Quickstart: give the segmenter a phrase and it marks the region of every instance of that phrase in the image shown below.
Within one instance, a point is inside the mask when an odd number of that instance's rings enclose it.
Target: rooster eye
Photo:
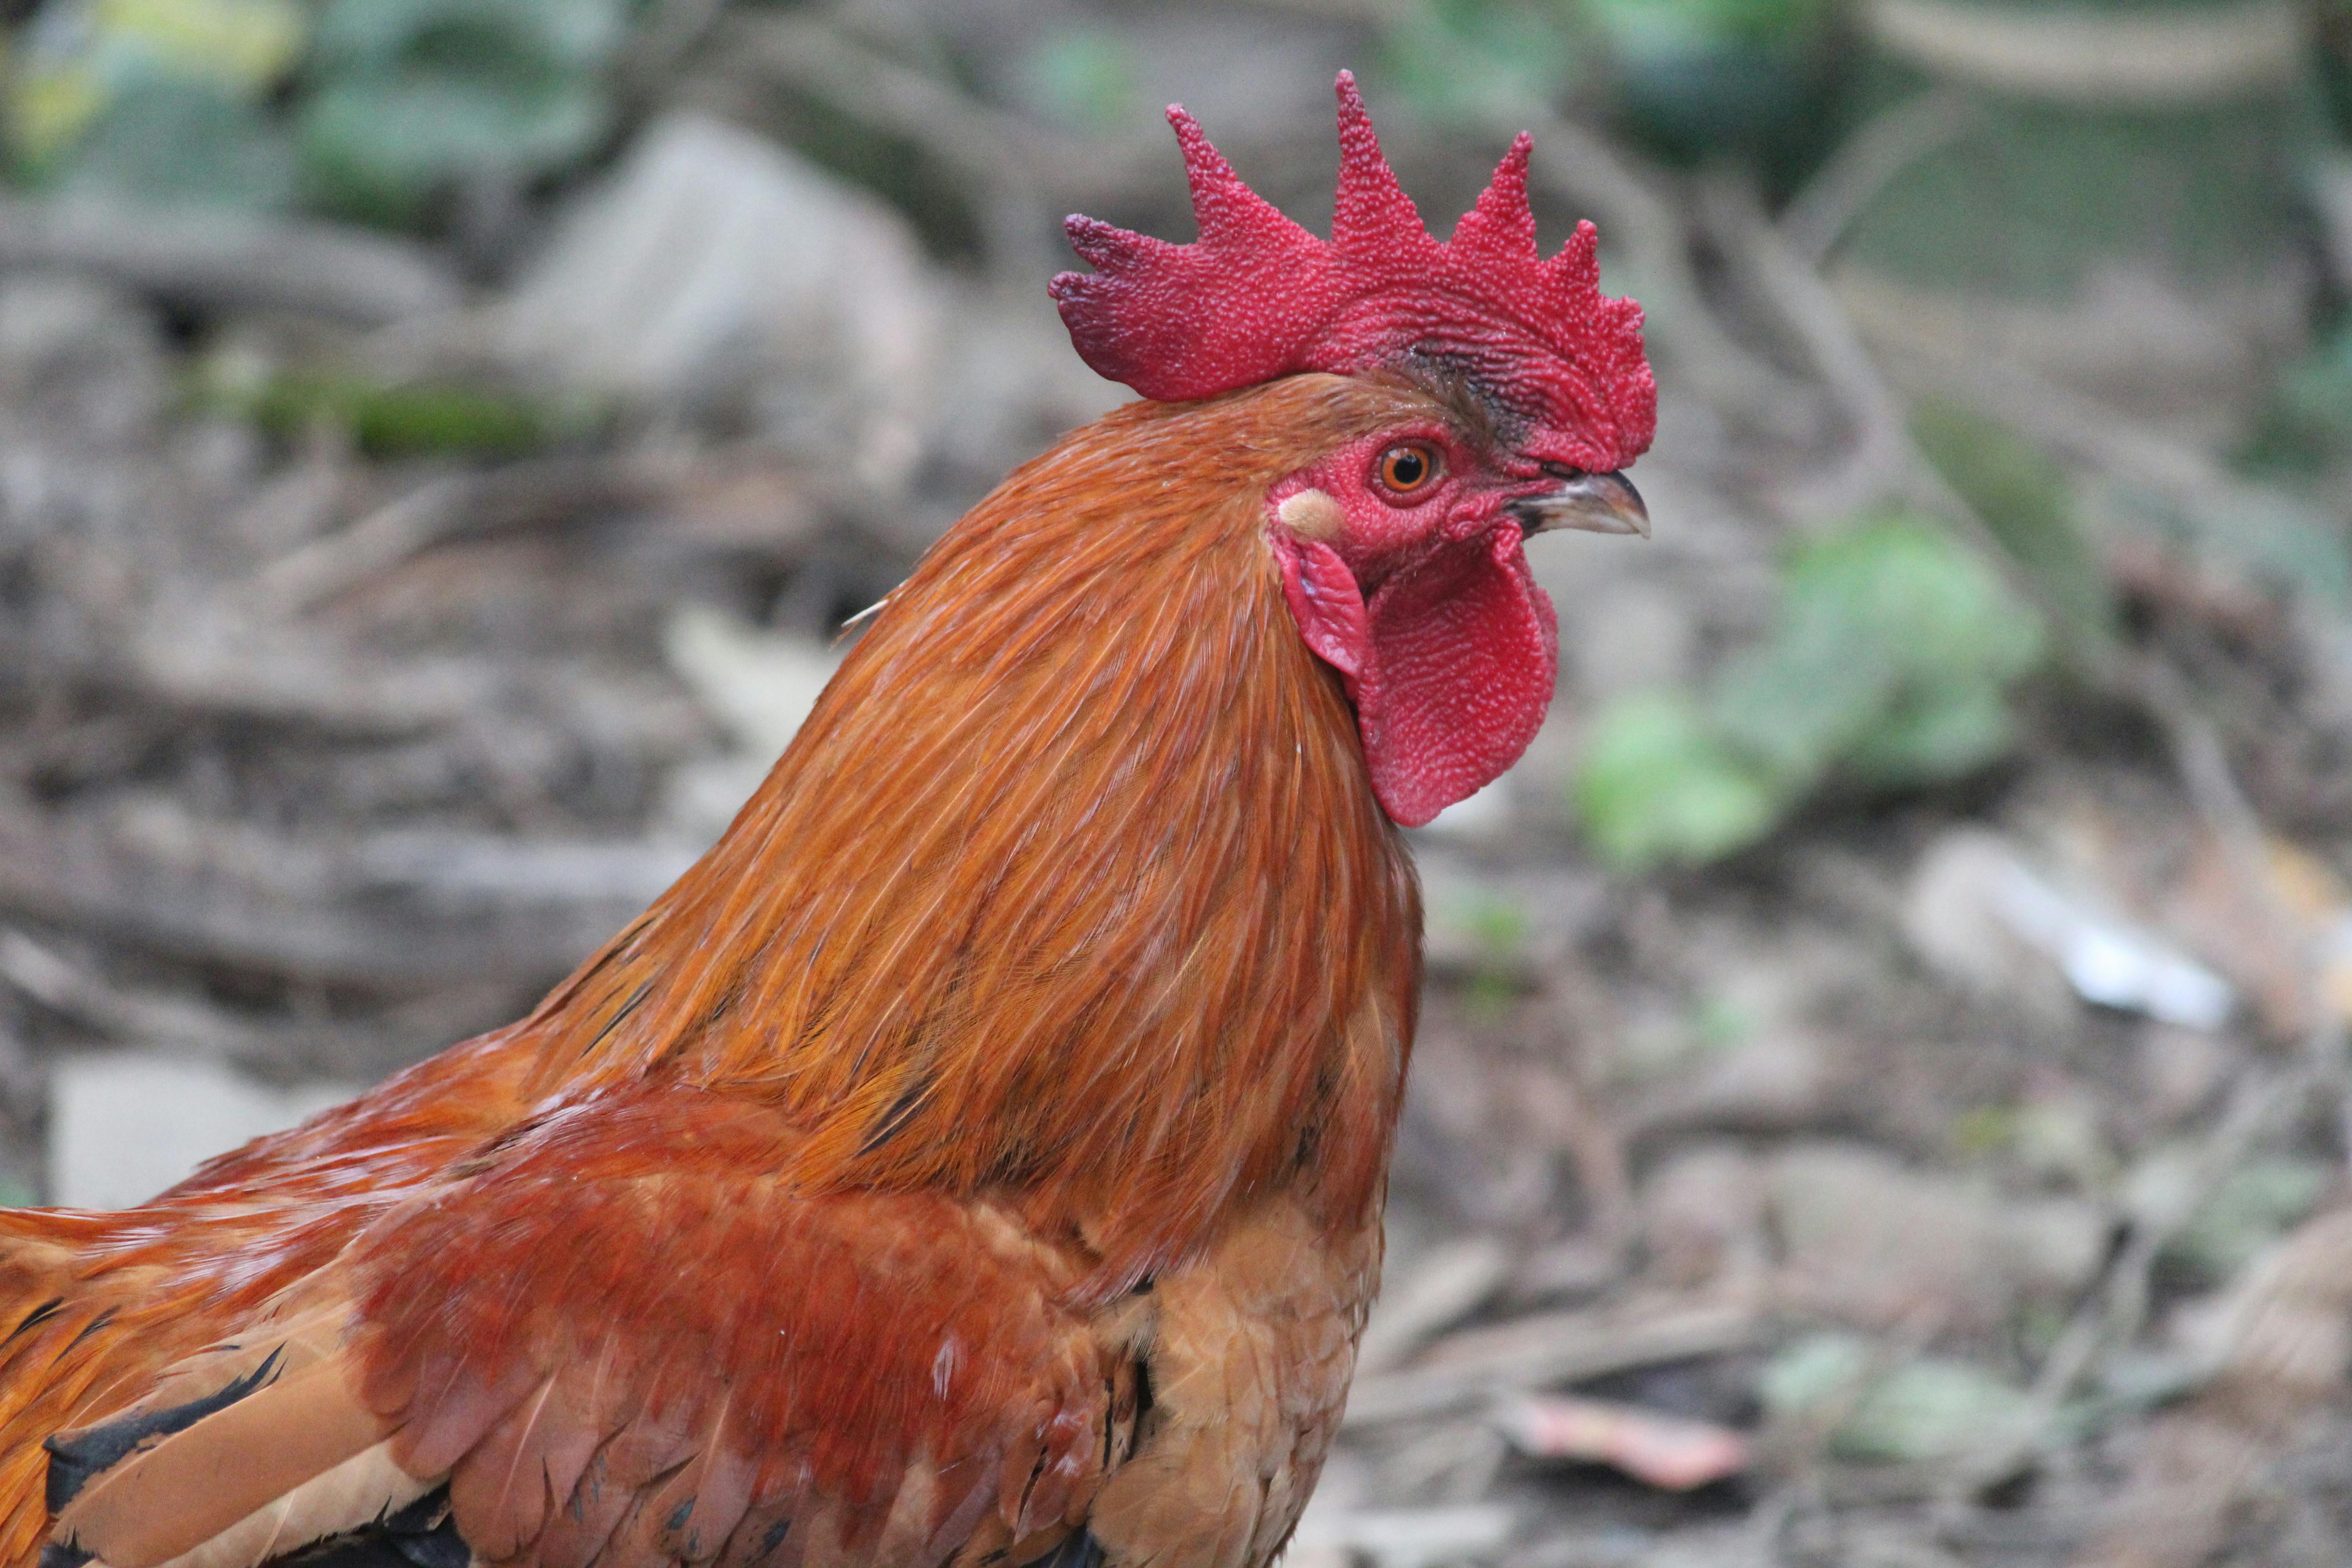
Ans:
[[[1395,445],[1381,452],[1374,469],[1380,486],[1393,497],[1408,497],[1423,490],[1435,479],[1442,468],[1442,458],[1436,448],[1418,442]]]

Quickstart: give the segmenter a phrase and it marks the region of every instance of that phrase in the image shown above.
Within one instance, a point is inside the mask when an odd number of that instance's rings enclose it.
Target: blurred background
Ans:
[[[1562,619],[1560,700],[1523,764],[1413,839],[1428,892],[1432,994],[1396,1172],[1389,1275],[1341,1445],[1291,1559],[1318,1568],[2339,1564],[2352,1560],[2352,4],[2336,0],[1274,0],[1182,6],[1080,0],[7,0],[0,110],[0,1201],[115,1205],[526,1006],[707,846],[787,740],[839,655],[835,633],[1016,461],[1125,396],[1077,363],[1044,295],[1072,208],[1178,239],[1192,233],[1162,104],[1182,100],[1255,186],[1314,228],[1328,222],[1334,71],[1359,71],[1392,162],[1440,234],[1527,128],[1546,245],[1596,219],[1608,289],[1643,300],[1663,396],[1659,440],[1638,468],[1656,539],[1548,538],[1530,552]]]

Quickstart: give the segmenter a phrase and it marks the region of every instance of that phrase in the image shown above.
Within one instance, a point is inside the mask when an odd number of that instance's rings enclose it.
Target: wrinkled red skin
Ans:
[[[1329,241],[1316,237],[1251,191],[1180,106],[1168,110],[1186,163],[1200,239],[1181,246],[1075,215],[1066,224],[1072,245],[1097,271],[1057,275],[1049,288],[1080,355],[1099,374],[1160,402],[1197,399],[1303,371],[1355,374],[1427,365],[1475,382],[1520,426],[1513,443],[1519,456],[1595,471],[1621,469],[1648,447],[1655,430],[1656,386],[1644,355],[1638,304],[1600,294],[1596,232],[1586,222],[1551,258],[1540,257],[1527,188],[1531,141],[1522,133],[1447,242],[1433,239],[1384,159],[1351,74],[1336,80],[1342,156]]]
[[[1510,500],[1558,483],[1525,466],[1482,454],[1434,423],[1404,426],[1360,440],[1285,480],[1269,493],[1270,532],[1292,615],[1311,650],[1339,672],[1355,705],[1374,792],[1391,818],[1415,827],[1490,783],[1515,763],[1541,726],[1552,694],[1558,660],[1554,608],[1526,566],[1520,525],[1504,510]],[[1376,478],[1381,454],[1405,440],[1426,443],[1444,457],[1442,475],[1408,499],[1393,495]],[[1333,539],[1302,536],[1279,521],[1281,503],[1311,488],[1337,500],[1345,521]]]

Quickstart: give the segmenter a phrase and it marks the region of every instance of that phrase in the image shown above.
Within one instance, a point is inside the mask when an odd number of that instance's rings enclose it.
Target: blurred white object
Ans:
[[[663,629],[664,651],[670,667],[733,743],[727,752],[689,761],[672,772],[659,814],[672,837],[703,846],[714,841],[761,782],[810,713],[840,662],[840,652],[807,638],[768,633],[713,605],[688,605],[674,615]]]
[[[812,639],[766,632],[718,607],[693,603],[679,609],[664,626],[663,646],[667,663],[739,746],[770,763],[784,749],[810,713],[841,660],[841,653]]]
[[[1509,826],[1513,816],[1508,785],[1499,778],[1465,798],[1443,809],[1422,831],[1469,839],[1487,838],[1501,836]]]
[[[507,355],[591,389],[656,403],[742,398],[769,434],[789,447],[842,462],[861,484],[896,488],[916,458],[939,353],[938,290],[909,227],[897,213],[768,139],[714,119],[678,112],[650,124],[604,186],[578,205],[498,313],[496,337]]]
[[[1321,1491],[1309,1500],[1294,1533],[1289,1552],[1319,1561],[1342,1553],[1369,1557],[1381,1568],[1431,1568],[1496,1556],[1508,1541],[1517,1521],[1513,1510],[1506,1505],[1486,1503],[1404,1509],[1351,1510],[1343,1503],[1328,1501]]]
[[[2236,1004],[2232,988],[2218,974],[2174,951],[2146,931],[2105,917],[2072,900],[2013,860],[1990,888],[1994,910],[2016,935],[2057,963],[2071,985],[2086,1000],[2101,1005],[2142,1013],[2163,1023],[2206,1030],[2220,1028]]]
[[[119,1208],[140,1204],[188,1176],[202,1163],[264,1134],[286,1129],[360,1092],[356,1085],[324,1083],[278,1089],[251,1081],[215,1063],[153,1055],[106,1054],[65,1058],[52,1073],[47,1154],[49,1203],[76,1208]]]
[[[2052,962],[2074,994],[2095,1005],[2140,1013],[2160,1022],[2200,1030],[2219,1029],[2237,1005],[2236,993],[2226,980],[2148,931],[2057,887],[2030,868],[2008,841],[1988,831],[1962,830],[1947,835],[1928,849],[1914,877],[1905,912],[1905,933],[1932,965],[1980,993],[2031,992],[2032,984],[2011,973],[2017,964],[1994,933]]]

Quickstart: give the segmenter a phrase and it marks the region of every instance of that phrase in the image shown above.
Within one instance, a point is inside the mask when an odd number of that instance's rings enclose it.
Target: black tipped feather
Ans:
[[[1035,1564],[1034,1568],[1102,1568],[1108,1557],[1105,1550],[1089,1531],[1082,1529],[1067,1538],[1049,1554]]]
[[[43,1445],[49,1454],[45,1504],[54,1515],[72,1501],[93,1478],[119,1463],[147,1441],[180,1432],[275,1381],[280,1358],[274,1352],[245,1377],[233,1380],[214,1394],[168,1408],[145,1412],[46,1439]]]
[[[64,1303],[64,1297],[54,1297],[41,1303],[31,1310],[8,1335],[6,1341],[0,1341],[2,1344],[10,1342],[58,1314]]]
[[[445,1486],[388,1514],[369,1527],[330,1538],[278,1561],[285,1568],[469,1568],[472,1551],[459,1534],[451,1513],[448,1490]]]

